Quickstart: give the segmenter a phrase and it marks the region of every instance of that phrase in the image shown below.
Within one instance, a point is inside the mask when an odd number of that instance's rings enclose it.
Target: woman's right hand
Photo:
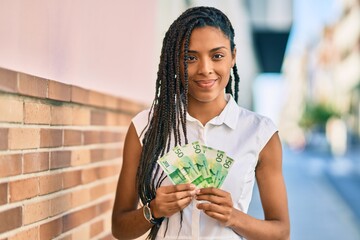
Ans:
[[[165,217],[169,217],[187,207],[195,196],[196,186],[192,184],[177,184],[179,185],[160,186],[156,191],[156,196],[150,203],[150,208],[152,209],[152,213],[155,218]]]

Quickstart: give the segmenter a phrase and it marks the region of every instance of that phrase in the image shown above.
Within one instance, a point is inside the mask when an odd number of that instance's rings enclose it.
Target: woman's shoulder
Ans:
[[[148,126],[149,118],[150,118],[149,113],[150,115],[150,109],[145,109],[136,114],[132,119],[132,123],[134,126],[136,131],[139,138],[142,139],[145,128]]]
[[[132,118],[132,122],[135,124],[136,123],[148,121],[150,109],[146,109],[144,110],[143,110],[138,113]]]
[[[256,131],[260,133],[271,134],[271,136],[274,132],[278,131],[278,128],[273,120],[269,117],[243,107],[239,107],[240,109],[238,119],[239,119],[238,126],[248,126],[252,131]]]
[[[269,117],[243,107],[239,106],[240,111],[239,112],[239,117],[242,119],[250,121],[256,123],[266,123],[270,124],[271,123],[275,125],[272,119]]]

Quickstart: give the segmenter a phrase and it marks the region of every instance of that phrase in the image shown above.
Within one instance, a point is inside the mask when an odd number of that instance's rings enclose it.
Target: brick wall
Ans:
[[[131,117],[145,107],[137,103],[82,88],[0,68],[0,240],[31,239],[111,239],[111,212],[118,175],[121,167],[122,145]]]

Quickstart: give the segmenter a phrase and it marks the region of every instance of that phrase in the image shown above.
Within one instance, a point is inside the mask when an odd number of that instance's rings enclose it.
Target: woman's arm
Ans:
[[[206,203],[198,204],[198,209],[203,209],[206,214],[214,218],[240,235],[250,240],[260,240],[289,239],[290,228],[288,212],[287,199],[285,185],[282,173],[282,150],[280,141],[277,133],[275,133],[260,153],[258,165],[256,169],[256,176],[263,208],[264,212],[265,220],[259,220],[238,210],[233,208],[232,202],[230,194],[220,189],[210,188],[201,189],[198,195],[197,199],[210,201],[211,204]]]
[[[139,198],[136,186],[136,177],[141,155],[142,148],[134,126],[135,125],[131,124],[127,133],[125,140],[123,155],[123,161],[122,168],[118,182],[112,216],[112,235],[118,239],[132,239],[141,236],[147,232],[153,225],[146,220],[143,214],[143,209],[138,209]],[[175,213],[180,211],[189,205],[195,193],[195,186],[191,184],[178,184],[180,185],[161,186],[156,191],[156,197],[150,202],[150,206],[152,213],[155,218],[165,217],[169,217]]]
[[[132,123],[128,130],[125,140],[123,151],[123,161],[120,176],[118,181],[115,199],[112,216],[112,234],[118,239],[130,239],[139,237],[148,231],[153,226],[144,218],[142,209],[138,209],[139,198],[136,187],[136,176],[141,154],[142,148],[134,126]]]

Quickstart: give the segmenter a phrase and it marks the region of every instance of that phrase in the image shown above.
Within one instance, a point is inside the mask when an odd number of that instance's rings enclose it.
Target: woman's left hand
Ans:
[[[197,208],[204,211],[205,214],[219,221],[223,226],[229,226],[232,216],[234,210],[232,201],[231,194],[218,188],[211,187],[207,188],[198,189],[196,193],[196,200],[201,201],[208,201],[206,202],[200,202],[197,204]]]

